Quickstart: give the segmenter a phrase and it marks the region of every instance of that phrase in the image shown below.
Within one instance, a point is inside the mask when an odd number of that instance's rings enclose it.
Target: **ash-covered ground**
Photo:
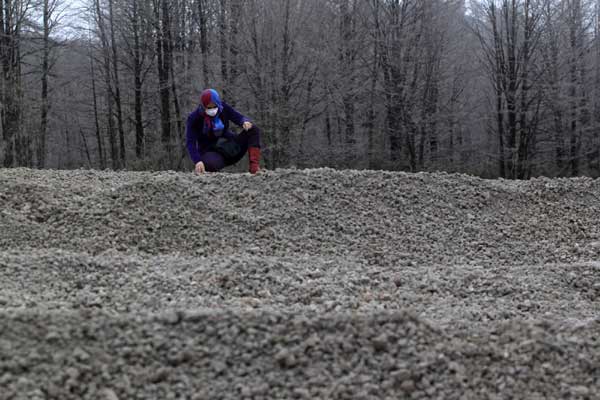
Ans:
[[[600,397],[600,180],[586,179],[483,180],[465,175],[334,170],[330,169],[268,171],[256,176],[223,173],[198,176],[188,173],[160,172],[43,171],[3,168],[0,172],[0,400],[9,399],[519,399],[591,399]]]

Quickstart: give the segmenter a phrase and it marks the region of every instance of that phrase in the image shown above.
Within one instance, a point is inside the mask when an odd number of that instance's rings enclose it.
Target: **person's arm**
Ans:
[[[189,115],[186,125],[186,140],[188,152],[192,161],[195,165],[201,161],[200,151],[196,133],[193,128],[194,123],[198,117],[198,110]]]
[[[246,117],[230,106],[224,102],[223,103],[223,111],[226,115],[228,119],[232,121],[237,125],[241,127],[243,127],[244,123],[247,122],[251,122],[249,118]]]

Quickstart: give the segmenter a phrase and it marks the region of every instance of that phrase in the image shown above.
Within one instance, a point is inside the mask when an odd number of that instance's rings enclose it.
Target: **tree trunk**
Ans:
[[[80,127],[79,131],[81,139],[83,144],[84,150],[86,156],[87,164],[88,168],[91,168],[91,157],[88,144],[83,129]]]
[[[169,65],[170,72],[171,88],[173,96],[173,102],[178,133],[177,137],[180,141],[179,145],[180,151],[180,156],[178,158],[177,168],[180,169],[186,154],[186,143],[183,137],[184,130],[183,121],[179,100],[177,86],[175,78],[175,69],[174,58],[171,51],[169,53]],[[169,42],[170,40],[169,48],[173,50],[172,38],[169,34]]]
[[[291,0],[285,0],[284,10],[282,54],[281,52],[281,70],[282,82],[280,94],[281,98],[280,125],[280,139],[278,157],[278,162],[286,164],[290,161],[290,155],[291,115],[290,102],[291,104],[291,81],[293,78],[290,73],[292,53],[293,51],[291,40],[290,25],[291,13],[290,15]]]
[[[141,34],[141,18],[138,0],[133,0],[132,21],[132,28],[134,39],[133,59],[134,75],[134,111],[136,138],[136,157],[139,159],[143,158],[145,154],[145,135],[143,121],[143,100],[142,95],[143,87],[142,72],[143,62],[141,52],[140,36]]]
[[[228,74],[230,85],[230,91],[234,90],[238,85],[237,80],[240,73],[240,69],[238,64],[239,44],[238,40],[239,30],[239,25],[241,22],[244,14],[243,11],[244,0],[230,0],[230,11],[231,15],[230,20],[231,20],[228,40],[229,48],[229,61],[228,59],[229,70]],[[230,96],[229,100],[232,105],[235,105],[238,92],[233,92],[232,96]]]
[[[331,118],[329,109],[327,106],[325,113],[325,130],[327,141],[327,146],[329,153],[328,155],[329,165],[331,165],[330,163],[333,158],[333,144],[332,135]]]
[[[120,165],[119,160],[119,154],[114,126],[113,111],[113,98],[112,91],[111,74],[110,51],[104,25],[102,14],[100,7],[100,0],[95,0],[97,19],[97,23],[99,28],[103,54],[104,75],[106,88],[107,116],[107,129],[111,154],[112,169],[118,169]]]
[[[169,83],[170,75],[169,66],[170,52],[171,50],[169,46],[170,26],[169,3],[165,0],[158,0],[155,6],[155,14],[156,26],[159,28],[156,40],[157,64],[159,83],[160,109],[161,119],[161,140],[166,152],[162,167],[170,167],[172,155],[171,122],[170,119],[170,95],[171,89]]]
[[[63,168],[67,169],[71,169],[73,165],[72,148],[70,133],[68,127],[64,129],[65,141],[65,152],[66,160],[64,161]]]
[[[548,64],[549,84],[551,92],[549,102],[549,106],[552,117],[552,128],[554,132],[554,163],[558,171],[562,171],[564,168],[565,155],[564,136],[565,136],[563,118],[563,109],[557,100],[561,97],[559,81],[560,72],[559,57],[559,50],[558,35],[553,35],[548,46]],[[547,14],[551,13],[549,4]]]
[[[98,149],[98,153],[99,165],[102,170],[106,169],[106,159],[105,155],[104,150],[103,140],[100,127],[99,118],[97,96],[96,84],[95,79],[95,71],[93,59],[90,49],[90,70],[92,90],[93,102],[94,118],[96,138],[97,145]],[[91,50],[91,43],[90,48]]]
[[[227,0],[219,0],[219,12],[218,16],[220,51],[220,67],[223,97],[228,99],[230,89],[228,71],[228,61],[227,24]]]
[[[374,22],[373,37],[373,52],[374,52],[372,64],[370,86],[370,100],[367,115],[366,130],[367,128],[368,145],[367,149],[368,153],[368,165],[369,169],[375,169],[374,141],[375,133],[375,103],[376,97],[375,93],[377,86],[379,74],[380,42],[380,21],[379,0],[376,0],[372,2]]]
[[[46,144],[48,117],[49,106],[48,97],[49,54],[50,52],[49,40],[50,28],[50,9],[49,0],[43,0],[43,44],[41,80],[41,113],[39,139],[37,149],[37,160],[39,168],[44,168],[46,163]]]
[[[356,53],[354,41],[355,39],[355,24],[354,15],[356,11],[356,1],[342,0],[340,4],[340,61],[341,78],[344,80],[340,83],[340,88],[342,92],[342,101],[344,117],[343,121],[344,127],[345,156],[344,159],[344,164],[349,167],[353,164],[356,140],[354,118],[355,111],[354,106],[355,62]]]
[[[20,48],[21,20],[22,16],[18,14],[17,9],[11,0],[3,0],[0,9],[0,62],[2,70],[1,117],[3,139],[5,143],[5,151],[3,163],[3,167],[11,167],[18,163],[23,150],[18,145],[24,145],[21,141],[21,116],[22,112],[21,97],[21,88],[20,65],[21,61]]]
[[[529,80],[530,48],[533,32],[532,18],[530,9],[529,0],[525,0],[524,11],[524,41],[521,53],[521,75],[520,80],[521,92],[520,94],[521,98],[519,122],[520,129],[519,134],[518,157],[518,162],[517,179],[526,179],[529,168],[529,144],[531,143],[534,132],[529,125],[528,117],[529,109]]]
[[[504,0],[504,16],[506,35],[505,39],[507,56],[507,61],[504,67],[506,75],[507,86],[504,93],[506,99],[507,115],[506,119],[507,123],[509,155],[507,162],[507,168],[510,178],[516,178],[518,166],[517,151],[517,136],[518,132],[517,121],[517,94],[518,88],[517,73],[518,63],[516,43],[517,39],[517,11],[516,0]]]
[[[570,47],[569,72],[569,117],[570,115],[569,130],[570,136],[569,157],[571,176],[577,176],[580,172],[580,150],[582,137],[583,125],[581,115],[585,106],[585,96],[583,92],[584,79],[581,79],[584,73],[585,66],[582,65],[584,58],[583,32],[584,30],[582,16],[583,11],[580,0],[574,0],[569,3],[569,43]]]
[[[209,57],[209,47],[207,25],[207,16],[205,0],[197,0],[197,3],[200,33],[200,41],[201,59],[203,75],[204,88],[208,88],[210,84],[209,69],[208,65]]]
[[[117,53],[118,46],[115,39],[113,0],[109,0],[108,3],[109,7],[110,31],[112,54],[112,65],[114,80],[114,98],[117,114],[117,125],[119,134],[120,154],[120,168],[126,168],[126,155],[125,136],[123,122],[122,104],[121,100],[119,75],[118,64],[118,51]]]
[[[597,1],[595,9],[594,48],[594,106],[593,111],[594,118],[593,122],[594,144],[593,160],[591,162],[595,171],[595,177],[600,176],[600,1]]]
[[[494,3],[490,3],[490,7],[488,11],[489,22],[492,27],[493,35],[493,45],[492,50],[494,89],[495,93],[496,117],[496,126],[498,141],[498,164],[500,177],[507,178],[507,171],[505,143],[504,102],[503,94],[505,85],[504,62],[504,53],[501,36],[498,30],[498,17]],[[484,39],[480,37],[482,44]]]

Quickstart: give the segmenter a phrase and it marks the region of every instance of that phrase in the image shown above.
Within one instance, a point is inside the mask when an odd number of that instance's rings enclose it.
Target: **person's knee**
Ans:
[[[260,128],[258,126],[254,125],[253,125],[251,129],[248,131],[253,135],[255,135],[260,136],[261,132]]]
[[[260,128],[253,124],[252,128],[247,131],[243,132],[246,134],[247,140],[247,147],[260,147],[260,141],[261,133]]]
[[[203,155],[202,160],[205,166],[206,172],[215,172],[219,171],[225,167],[225,163],[223,157],[219,154],[215,152],[208,152]]]

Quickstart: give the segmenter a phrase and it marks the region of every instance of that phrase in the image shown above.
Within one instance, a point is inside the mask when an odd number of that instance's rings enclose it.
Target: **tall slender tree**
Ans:
[[[159,88],[161,131],[161,140],[164,150],[164,158],[161,163],[165,167],[169,167],[171,163],[171,159],[173,154],[172,147],[173,146],[171,132],[171,102],[170,71],[171,43],[170,36],[171,32],[170,11],[168,0],[154,0],[155,30],[156,28],[156,44],[157,66]]]
[[[520,179],[528,177],[531,173],[531,145],[537,133],[537,121],[539,117],[536,105],[540,100],[540,93],[534,85],[534,81],[530,76],[537,59],[537,47],[539,42],[541,9],[538,4],[528,0],[488,0],[483,6],[486,28],[478,27],[477,34],[481,43],[484,57],[495,92],[497,129],[496,134],[499,139],[499,159],[501,176]]]
[[[22,112],[22,79],[21,72],[22,64],[21,41],[23,25],[27,15],[23,1],[15,0],[3,0],[0,9],[0,62],[2,70],[1,83],[1,125],[4,144],[4,155],[3,166],[10,167],[17,163],[21,164],[24,158],[23,154],[28,152],[29,143],[27,137],[22,136],[23,132],[21,128]]]
[[[111,50],[110,45],[106,31],[104,14],[100,4],[100,0],[94,0],[95,12],[95,16],[98,29],[102,53],[104,78],[106,94],[105,95],[107,107],[106,119],[108,123],[106,127],[108,135],[111,159],[112,167],[116,169],[120,168],[120,163],[119,148],[117,142],[117,135],[115,131],[114,110],[114,100],[111,76]]]
[[[112,54],[112,77],[114,81],[114,89],[113,93],[116,110],[117,125],[119,136],[120,159],[119,164],[121,168],[126,168],[126,150],[125,137],[121,96],[121,87],[119,75],[118,45],[116,41],[115,26],[115,15],[114,11],[113,0],[108,0],[110,32],[110,39]]]

